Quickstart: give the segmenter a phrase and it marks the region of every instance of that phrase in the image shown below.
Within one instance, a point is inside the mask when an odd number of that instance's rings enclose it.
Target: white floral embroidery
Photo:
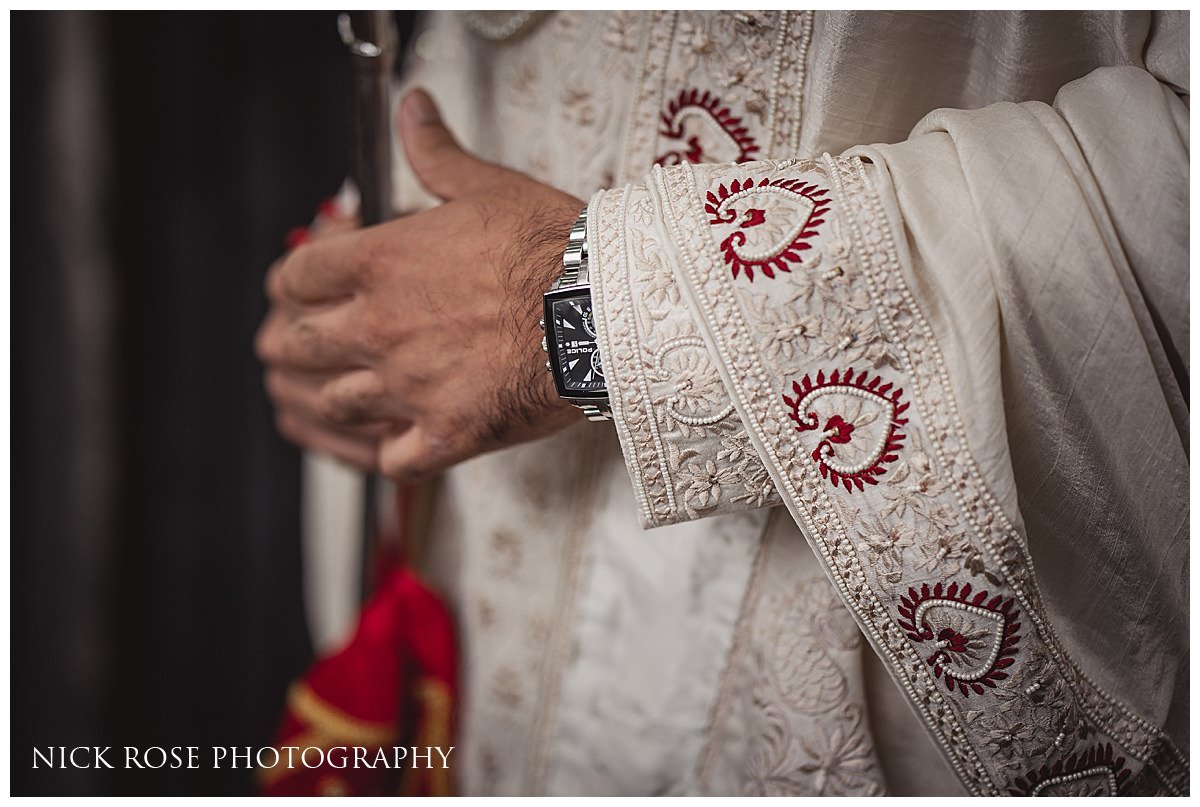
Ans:
[[[691,457],[682,460],[682,466],[678,475],[679,484],[683,494],[683,500],[690,516],[700,514],[712,509],[721,501],[723,490],[733,486],[738,480],[736,470],[726,467],[720,467],[713,461],[696,457],[693,452]]]
[[[916,530],[910,525],[900,522],[886,523],[880,520],[870,520],[864,519],[858,523],[862,542],[859,547],[859,551],[876,570],[882,581],[892,590],[906,579],[904,551],[916,545]]]
[[[869,184],[854,160],[790,161],[757,164],[756,178],[810,177],[831,186],[838,205],[809,251],[772,287],[732,287],[715,248],[696,250],[707,239],[699,194],[721,170],[680,168],[659,175],[654,187],[600,194],[593,202],[597,224],[591,233],[600,266],[616,267],[594,282],[607,324],[600,348],[620,385],[613,393],[622,443],[648,526],[780,501],[780,489],[791,499],[848,606],[858,614],[873,644],[900,680],[958,775],[973,793],[1004,792],[1024,761],[1058,758],[1087,736],[1109,738],[1171,787],[1187,778],[1182,758],[1152,726],[1094,687],[1058,648],[1038,600],[1022,539],[1002,518],[982,483],[956,421],[955,404],[938,365],[938,348],[904,284],[890,230]],[[769,155],[777,143],[785,149],[799,138],[799,103],[783,103],[780,87],[801,78],[811,16],[770,12],[696,21],[691,15],[659,14],[650,32],[633,112],[652,120],[683,87],[714,87]],[[907,446],[881,481],[853,504],[828,492],[788,423],[778,423],[780,391],[789,379],[823,368],[851,367],[888,371],[915,401]],[[954,581],[1020,598],[1022,628],[1011,676],[965,705],[945,688],[896,624],[894,596],[909,586]],[[855,779],[857,745],[853,733],[833,726],[798,740],[789,722],[800,680],[787,676],[785,685],[755,689],[765,728],[748,756],[753,792],[785,794],[840,789]],[[737,335],[716,345],[721,364],[732,377],[733,397],[707,353],[660,354],[670,340],[700,340],[700,331],[678,312],[690,305],[708,319],[706,331]],[[647,132],[631,132],[620,177],[636,178],[663,149]],[[714,53],[711,44],[725,36],[723,25],[759,43],[752,52]],[[1036,687],[1025,678],[1037,658],[1049,666]],[[781,37],[802,47],[776,50]],[[675,49],[662,47],[677,34]]]
[[[704,189],[714,187],[720,172],[684,166],[657,172],[654,196],[690,290],[733,382],[733,390],[751,419],[742,424],[800,511],[802,525],[818,546],[846,604],[855,610],[882,656],[902,678],[911,697],[963,783],[975,793],[1005,792],[1021,766],[1073,740],[1082,724],[1073,713],[1098,726],[1136,764],[1146,763],[1164,782],[1178,781],[1179,758],[1153,727],[1096,689],[1058,648],[1030,579],[1024,545],[990,499],[955,424],[954,403],[933,364],[938,352],[909,299],[870,186],[852,159],[819,164],[789,162],[742,165],[757,182],[770,177],[832,182],[845,207],[831,212],[833,244],[818,238],[801,265],[766,289],[736,283],[725,269],[702,210]],[[902,464],[861,493],[862,502],[846,507],[821,481],[810,455],[787,422],[780,423],[779,391],[798,373],[852,366],[882,368],[916,402],[909,412],[911,443],[894,452]],[[941,641],[969,651],[977,624],[948,611],[938,626],[950,633],[919,648],[897,626],[895,595],[900,591],[979,578],[972,590],[996,599],[964,606],[982,612],[1014,599],[1021,618],[972,652],[977,655],[1004,642],[1001,666],[991,668],[986,679],[948,679],[953,695],[931,666],[929,647]],[[800,788],[797,760],[802,752],[820,760],[823,751],[795,746],[784,733],[763,744],[753,757],[757,792],[791,792]],[[718,467],[699,458],[724,452],[731,460],[742,457],[742,446],[712,433],[687,456],[690,496],[710,507],[725,494]],[[1013,692],[1023,662],[1043,652],[1056,672],[1044,685],[1056,700],[1040,700],[1039,690]],[[999,711],[1000,693],[1016,702],[1002,717],[970,719],[966,710]],[[850,434],[846,424],[865,413],[846,411],[833,434],[843,440]],[[815,764],[812,773],[836,780],[836,766]],[[819,328],[811,334],[803,311],[819,314]],[[846,745],[835,733],[827,733],[829,747]],[[790,349],[777,344],[790,336]],[[801,326],[789,335],[788,322]]]
[[[669,339],[657,353],[650,378],[668,386],[668,394],[656,396],[654,403],[657,412],[662,413],[664,425],[668,427],[671,420],[689,437],[692,429],[711,426],[727,418],[733,411],[715,368],[708,356],[707,349],[701,338],[694,336]]]
[[[754,700],[762,726],[747,754],[747,795],[883,795],[883,780],[864,715],[858,681],[853,685],[846,666],[858,663],[862,639],[848,611],[843,607],[826,579],[809,577],[794,583],[788,597],[770,596],[760,610],[771,618],[760,624],[759,653],[750,669],[755,670]]]

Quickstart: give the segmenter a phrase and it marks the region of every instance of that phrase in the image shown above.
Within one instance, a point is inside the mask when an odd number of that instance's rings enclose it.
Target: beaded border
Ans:
[[[636,461],[629,464],[634,489],[644,521],[651,525],[667,524],[677,512],[673,488],[668,472],[665,446],[654,419],[647,410],[650,398],[649,383],[644,371],[644,362],[623,360],[622,356],[641,344],[632,291],[627,246],[629,203],[634,188],[628,186],[621,190],[602,192],[593,198],[588,213],[589,242],[598,266],[615,267],[607,272],[597,272],[592,275],[593,295],[602,304],[605,316],[596,318],[597,337],[602,359],[610,369],[610,404],[623,450],[635,453]],[[633,384],[618,384],[614,374],[619,367],[627,367],[634,375]],[[653,454],[636,454],[638,445],[646,445]],[[609,330],[614,325],[620,325],[626,333],[624,337]],[[616,226],[600,230],[600,221],[615,222]],[[641,431],[643,439],[634,439],[633,430]]]
[[[868,584],[854,545],[839,518],[817,467],[811,462],[784,462],[779,451],[796,448],[782,424],[764,407],[751,408],[750,401],[774,399],[773,383],[755,350],[731,342],[731,333],[749,332],[730,283],[698,268],[722,265],[720,260],[701,248],[707,224],[700,214],[703,208],[691,164],[668,169],[657,167],[652,175],[664,222],[676,245],[681,266],[690,283],[683,284],[712,335],[721,370],[749,435],[762,455],[775,461],[765,463],[793,516],[801,526],[861,628],[886,659],[909,700],[932,731],[947,760],[965,786],[973,795],[994,795],[1000,791],[915,647],[891,618]],[[786,160],[777,167],[817,173],[819,165]],[[744,377],[728,377],[735,370]]]
[[[1071,755],[1068,759],[1028,771],[1024,776],[1017,778],[1009,791],[1010,795],[1036,797],[1049,787],[1096,776],[1103,776],[1108,796],[1116,796],[1120,788],[1130,776],[1123,757],[1114,757],[1112,745],[1105,743],[1094,746],[1083,753]]]
[[[893,625],[881,624],[882,610],[829,497],[807,478],[815,471],[810,464],[784,459],[796,451],[781,434],[778,424],[750,404],[768,400],[770,379],[753,347],[731,342],[731,333],[749,333],[731,285],[696,268],[719,265],[703,244],[700,191],[691,165],[668,170],[656,169],[653,177],[665,224],[675,240],[683,270],[692,283],[684,284],[709,328],[722,372],[749,433],[761,452],[775,460],[767,466],[794,516],[806,530],[859,624],[885,658],[963,783],[975,793],[996,793],[1005,777],[989,768],[972,748],[964,720],[943,701],[921,665],[912,665],[912,645],[904,635],[897,637]],[[930,424],[940,467],[947,468],[944,442],[954,449],[954,457],[967,473],[955,476],[952,488],[959,507],[978,536],[984,537],[987,552],[1007,578],[1017,600],[1034,623],[1036,636],[1045,643],[1074,698],[1092,720],[1156,774],[1170,790],[1185,786],[1187,764],[1165,735],[1097,688],[1064,654],[1043,616],[1024,542],[1007,521],[984,484],[971,457],[932,332],[904,283],[888,220],[859,158],[832,158],[826,155],[821,165],[812,162],[801,169],[829,175],[847,211],[859,265],[881,324],[896,345],[898,329],[928,343],[918,363],[899,341],[903,371],[912,378],[918,366],[942,366],[926,379],[941,386],[939,400],[946,410],[929,415],[929,405],[917,395],[919,422]],[[870,228],[883,255],[877,267],[866,253],[863,227]],[[875,272],[899,299],[882,303]],[[773,170],[793,169],[796,160],[774,164]],[[980,528],[981,523],[1004,529],[998,536]],[[964,488],[975,494],[971,505],[964,498]]]
[[[882,383],[882,376],[876,375],[868,381],[870,374],[864,370],[855,378],[853,368],[848,368],[843,376],[836,369],[827,377],[823,371],[817,371],[815,384],[807,373],[800,382],[792,381],[792,387],[796,399],[783,394],[783,400],[790,410],[789,418],[795,422],[797,432],[807,432],[819,429],[819,419],[815,412],[807,411],[811,402],[821,396],[832,393],[854,396],[883,407],[888,416],[874,446],[865,453],[865,459],[852,466],[842,465],[835,457],[835,451],[828,437],[820,442],[812,453],[813,460],[817,462],[823,478],[827,478],[836,490],[840,482],[847,491],[864,490],[865,484],[877,485],[879,476],[887,471],[885,464],[896,461],[905,436],[902,430],[909,420],[900,416],[908,409],[908,404],[901,400],[903,390],[890,383]]]
[[[1145,763],[1168,789],[1177,792],[1186,788],[1186,780],[1163,772],[1162,766],[1187,768],[1186,760],[1166,735],[1101,688],[1070,658],[1045,616],[1031,556],[1022,534],[1014,527],[987,486],[970,451],[965,429],[936,336],[908,287],[893,234],[895,225],[888,217],[861,157],[831,158],[827,153],[823,158],[838,195],[856,215],[847,216],[853,232],[855,249],[881,327],[900,355],[902,368],[912,379],[922,375],[940,389],[941,412],[915,388],[911,397],[923,421],[929,424],[935,454],[942,468],[961,467],[966,473],[948,475],[958,507],[1013,592],[1016,601],[1026,613],[1072,695],[1091,720],[1136,759]],[[868,227],[877,235],[886,257],[883,265],[875,265],[865,250]],[[915,335],[925,342],[922,351],[911,351],[908,347]],[[885,288],[894,294],[892,302],[880,291]]]
[[[948,690],[957,689],[965,696],[985,694],[985,687],[993,688],[1009,675],[1003,671],[1013,663],[1019,641],[1019,611],[1013,607],[1013,599],[998,595],[989,599],[987,590],[973,592],[970,582],[960,586],[956,581],[946,586],[939,582],[932,587],[924,583],[919,590],[911,586],[906,596],[902,596],[898,609],[900,625],[914,642],[936,641],[937,650],[925,660],[933,668],[935,676],[942,676]],[[946,641],[940,638],[927,623],[925,616],[931,609],[946,607],[998,620],[999,633],[989,650],[988,658],[973,670],[963,671],[948,663],[949,656],[945,649]]]

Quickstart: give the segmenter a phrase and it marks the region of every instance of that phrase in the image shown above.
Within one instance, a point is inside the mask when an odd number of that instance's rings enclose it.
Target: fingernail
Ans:
[[[437,109],[432,100],[424,91],[416,90],[409,95],[406,101],[406,111],[412,121],[419,124],[425,125],[439,122],[440,118]]]

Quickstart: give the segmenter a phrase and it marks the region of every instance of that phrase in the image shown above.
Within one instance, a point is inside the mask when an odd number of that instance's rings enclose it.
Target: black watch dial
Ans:
[[[607,388],[597,347],[592,305],[590,297],[577,297],[572,299],[554,300],[551,304],[552,333],[557,345],[558,371],[566,392],[604,392]]]

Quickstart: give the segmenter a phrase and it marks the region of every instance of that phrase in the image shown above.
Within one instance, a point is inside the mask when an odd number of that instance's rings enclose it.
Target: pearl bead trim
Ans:
[[[479,12],[465,12],[463,18],[469,27],[479,36],[490,41],[502,41],[510,38],[525,29],[534,18],[535,11],[521,11],[513,12],[509,18],[502,23],[497,24],[490,21]]]
[[[1059,776],[1048,779],[1035,786],[1029,795],[1035,797],[1041,795],[1042,791],[1054,786],[1099,776],[1103,776],[1107,791],[1107,795],[1111,797],[1117,795],[1117,785],[1116,776],[1108,766],[1098,766],[1089,769]]]
[[[721,217],[731,212],[736,215],[736,211],[729,211],[728,207],[740,200],[761,193],[770,193],[789,196],[806,205],[808,209],[801,211],[802,220],[795,224],[782,236],[776,239],[775,243],[766,248],[752,251],[743,251],[734,246],[733,250],[740,259],[747,262],[759,262],[774,258],[792,248],[794,241],[806,227],[815,206],[811,200],[792,190],[776,186],[767,185],[739,191],[731,195],[718,206],[717,215]]]
[[[989,653],[985,660],[974,668],[963,668],[943,654],[941,665],[957,679],[964,681],[977,681],[985,677],[991,671],[999,657],[1003,646],[1005,620],[1002,615],[984,608],[949,599],[932,599],[921,602],[914,615],[914,620],[918,626],[928,624],[926,616],[931,609],[944,607],[959,610],[969,614],[991,620],[992,643]],[[945,647],[949,642],[937,642],[938,647]]]
[[[868,470],[875,466],[884,454],[891,431],[885,426],[880,429],[869,449],[864,452],[864,459],[854,464],[843,464],[836,459],[834,446],[824,442],[818,448],[824,462],[832,469],[845,476],[852,476]],[[883,403],[889,414],[889,420],[894,416],[895,404],[882,396],[856,387],[839,385],[819,388],[807,394],[797,405],[797,412],[806,411],[806,418],[814,415],[809,410],[813,402],[827,395],[847,395],[877,404]]]
[[[752,328],[730,281],[713,273],[712,249],[703,247],[699,229],[704,223],[696,208],[710,179],[696,184],[694,176],[720,177],[712,168],[683,166],[655,173],[653,191],[678,264],[720,366],[732,397],[744,408],[744,425],[787,505],[830,571],[840,595],[857,615],[864,631],[883,655],[964,783],[973,793],[995,793],[1007,778],[976,723],[970,722],[930,680],[930,671],[910,663],[914,656],[897,641],[898,631],[879,621],[880,587],[872,569],[863,565],[814,464],[795,461],[801,438],[781,431],[770,421],[766,400],[777,397],[778,369],[751,336]],[[1091,683],[1063,657],[1045,621],[1020,540],[998,534],[1011,526],[986,487],[979,487],[978,470],[963,441],[961,420],[942,376],[929,370],[940,363],[938,345],[930,340],[921,310],[904,292],[904,271],[896,256],[893,221],[880,208],[875,177],[868,177],[853,158],[825,159],[839,195],[839,215],[846,216],[852,249],[850,281],[866,284],[888,343],[895,351],[897,370],[918,399],[921,427],[935,471],[948,484],[943,497],[972,531],[953,537],[956,552],[964,546],[981,548],[988,573],[1000,578],[1018,604],[1033,603],[1028,618],[1036,629],[1034,649],[1047,648],[1066,684],[1063,697],[1082,707],[1091,721],[1121,733],[1113,738],[1143,755],[1136,758],[1153,769],[1168,789],[1186,781],[1169,740],[1144,721],[1149,734],[1138,735],[1139,727],[1123,721],[1139,721],[1126,707],[1092,688]],[[1056,694],[1052,705],[1031,702],[1026,705],[1040,714],[1063,700]],[[1166,766],[1167,778],[1154,767],[1155,763]],[[843,193],[843,179],[851,192]]]
[[[679,411],[679,407],[683,400],[679,395],[667,397],[665,408],[670,417],[681,424],[694,427],[711,426],[723,420],[733,413],[734,407],[731,403],[714,413],[707,415],[686,415]],[[667,355],[677,349],[691,347],[703,351],[703,360],[706,364],[710,363],[703,339],[695,335],[668,340],[655,356],[656,367],[661,370],[665,370],[665,360]],[[680,392],[690,388],[690,379],[685,379],[677,383],[676,390]],[[686,383],[687,387],[680,387]]]
[[[1071,660],[1043,615],[1036,577],[1027,573],[1034,565],[1022,535],[1012,526],[966,451],[964,476],[955,479],[951,487],[957,504],[982,541],[995,566],[1012,585],[1016,601],[1028,615],[1056,663],[1073,697],[1086,713],[1131,752],[1135,750],[1172,794],[1182,793],[1172,780],[1183,781],[1187,774],[1165,775],[1157,767],[1156,758],[1177,771],[1186,771],[1186,759],[1165,734],[1104,691]],[[953,389],[935,334],[905,282],[891,223],[863,161],[855,158],[843,176],[832,157],[824,155],[837,194],[844,197],[845,179],[857,185],[855,200],[863,203],[859,218],[849,217],[866,285],[880,315],[880,321],[890,331],[903,326],[909,332],[892,338],[903,364],[910,374],[924,373],[935,390]],[[951,422],[932,443],[939,466],[949,468],[958,463],[947,459],[946,450],[965,450],[965,429],[952,395],[943,395],[942,402]],[[886,266],[874,267],[863,243],[862,225],[865,219],[881,229],[883,238],[879,250],[885,257]],[[926,349],[915,355],[909,351],[907,339],[921,339]],[[899,303],[883,303],[880,283],[899,298]],[[917,396],[917,410],[927,419],[929,403]],[[1004,548],[1015,547],[1018,558],[1015,566]],[[897,325],[906,316],[911,325]],[[967,490],[978,498],[969,501]],[[981,525],[980,515],[988,520]]]

